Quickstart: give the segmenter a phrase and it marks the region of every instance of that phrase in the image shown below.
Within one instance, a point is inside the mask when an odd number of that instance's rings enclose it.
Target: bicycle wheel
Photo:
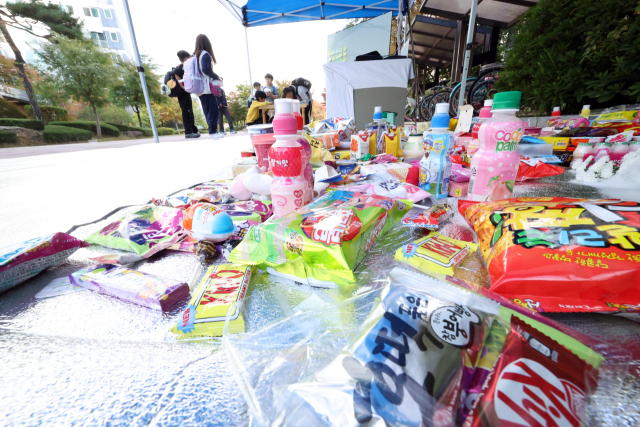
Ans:
[[[435,112],[436,104],[441,103],[448,103],[450,98],[451,89],[447,88],[447,90],[442,91],[434,95],[429,101],[428,105],[428,109],[430,113],[432,118]]]
[[[472,104],[472,100],[471,95],[475,90],[477,85],[484,81],[489,80],[496,80],[497,75],[504,69],[504,64],[494,64],[492,65],[483,67],[480,72],[478,78],[474,83],[470,89],[467,96],[467,103]]]
[[[470,91],[468,95],[468,103],[473,106],[474,111],[474,115],[477,116],[484,105],[484,101],[487,99],[493,99],[493,97],[497,91],[495,88],[495,80],[491,79],[489,80],[485,80],[479,83],[474,86],[473,92]]]
[[[421,99],[419,107],[417,110],[417,113],[419,117],[420,121],[429,121],[431,120],[432,112],[429,111],[428,107],[430,99],[435,95],[433,94],[425,96]]]
[[[459,102],[459,95],[462,85],[458,84],[453,90],[450,97],[449,104],[450,104],[449,111],[450,116],[454,117],[458,116]],[[467,79],[465,86],[465,100],[467,94],[471,87],[471,86],[478,80],[474,77]]]

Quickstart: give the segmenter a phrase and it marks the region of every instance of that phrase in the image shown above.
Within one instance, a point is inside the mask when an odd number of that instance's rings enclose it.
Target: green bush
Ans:
[[[142,132],[144,136],[150,137],[154,135],[151,129],[138,127],[119,124],[111,123],[106,123],[108,124],[115,127],[121,131],[138,131]]]
[[[68,113],[66,109],[60,107],[46,106],[39,106],[44,116],[45,124],[53,121],[68,121]],[[30,118],[35,118],[32,108],[29,104],[25,106],[25,111]]]
[[[18,139],[16,134],[12,132],[1,130],[0,131],[0,144],[10,144],[17,143]]]
[[[4,99],[0,98],[0,118],[16,118],[18,119],[22,118],[26,120],[27,116],[23,110],[15,104]]]
[[[560,106],[565,114],[579,113],[583,104],[590,104],[592,110],[616,105],[640,102],[640,20],[637,0],[541,0],[521,16],[512,47],[506,54],[506,67],[497,84],[499,90],[522,90],[522,103],[525,107],[548,114],[554,106]]]
[[[19,118],[0,118],[0,126],[12,126],[30,129],[39,131],[44,129],[45,125],[44,123],[38,120],[33,119]]]
[[[159,136],[173,135],[177,132],[174,129],[170,128],[162,127],[158,127],[157,130]]]
[[[55,121],[48,124],[52,125],[69,127],[87,130],[93,132],[95,135],[97,132],[96,123],[91,121],[77,121],[73,122],[67,121]],[[102,136],[111,136],[116,137],[120,136],[120,130],[113,126],[106,123],[101,123]]]
[[[49,143],[74,142],[75,141],[88,141],[93,137],[93,133],[90,131],[71,127],[52,125],[50,124],[45,127],[43,134],[45,141]]]

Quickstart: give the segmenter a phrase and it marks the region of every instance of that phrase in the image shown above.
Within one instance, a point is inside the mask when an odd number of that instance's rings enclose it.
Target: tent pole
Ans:
[[[246,48],[247,54],[248,67],[249,75],[249,79],[250,79],[249,83],[250,93],[252,97],[253,95],[253,82],[252,78],[251,73],[250,59],[248,41],[247,28],[246,26],[244,27],[245,33]]]
[[[469,28],[467,33],[462,76],[460,86],[458,108],[458,115],[460,107],[464,105],[466,85],[466,81],[468,76],[470,57],[473,47],[473,41],[475,33],[476,14],[477,10],[478,0],[472,0],[469,23]]]
[[[397,33],[396,38],[397,40],[396,55],[400,55],[401,42],[402,36],[402,21],[401,17],[403,16],[402,13],[402,1],[404,0],[399,0],[398,3],[399,3],[397,21]]]
[[[134,53],[135,61],[139,74],[147,108],[155,142],[159,144],[159,140],[154,118],[149,95],[144,72],[144,68],[142,66],[141,58],[139,53],[136,39],[129,8],[128,0],[123,0],[125,14],[131,36]]]

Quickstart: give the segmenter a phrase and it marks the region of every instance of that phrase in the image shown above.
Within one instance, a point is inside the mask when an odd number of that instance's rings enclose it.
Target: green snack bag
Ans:
[[[181,209],[148,205],[116,221],[111,223],[87,238],[86,242],[111,248],[132,252],[146,258],[177,243],[186,236],[187,232],[181,225],[183,213]]]
[[[326,195],[282,218],[274,218],[251,229],[245,238],[231,253],[229,262],[256,265],[263,270],[298,282],[305,282],[313,286],[333,288],[355,283],[353,271],[372,247],[378,238],[399,221],[412,206],[386,197],[346,191],[336,191]]]

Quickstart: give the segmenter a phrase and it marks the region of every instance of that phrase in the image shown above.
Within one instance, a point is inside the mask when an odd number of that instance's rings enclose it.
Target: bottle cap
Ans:
[[[374,112],[373,119],[375,120],[379,120],[383,118],[381,106],[378,106],[374,107]]]
[[[556,111],[560,111],[560,107],[553,107],[553,109],[554,113]]]
[[[486,99],[484,102],[484,107],[491,107],[493,104],[493,99]]]
[[[590,107],[592,106],[588,105],[583,105],[582,110],[590,110]]]
[[[448,117],[449,111],[449,103],[437,103],[436,106],[435,110],[435,114],[446,114]]]
[[[275,109],[275,113],[276,115],[281,114],[293,114],[292,103],[290,99],[277,99],[275,100],[274,101]]]
[[[435,113],[432,119],[431,125],[432,129],[435,128],[448,128],[450,119],[448,112],[449,112],[449,103],[437,103],[436,106]]]
[[[292,103],[292,111],[295,115],[296,112],[299,113],[301,112],[300,100],[297,100],[295,99],[291,101]]]
[[[521,91],[510,91],[508,92],[500,92],[495,95],[493,101],[492,107],[492,111],[496,110],[509,109],[513,109],[518,110],[520,106],[521,96]]]

